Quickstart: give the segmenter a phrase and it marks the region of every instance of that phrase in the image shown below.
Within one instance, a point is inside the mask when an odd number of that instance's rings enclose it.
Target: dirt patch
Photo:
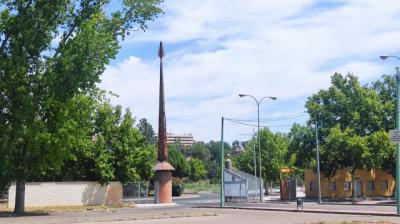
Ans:
[[[22,216],[48,215],[49,213],[60,212],[74,212],[95,211],[111,211],[122,208],[133,208],[136,206],[132,203],[123,203],[121,204],[114,205],[96,206],[57,206],[35,207],[29,207],[25,208],[26,213]],[[7,217],[16,216],[11,209],[7,209],[7,203],[5,207],[0,207],[0,217]]]

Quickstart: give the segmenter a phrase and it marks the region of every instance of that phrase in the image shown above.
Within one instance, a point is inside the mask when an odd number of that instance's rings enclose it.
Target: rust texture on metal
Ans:
[[[158,160],[159,162],[168,161],[167,136],[166,135],[166,125],[165,104],[164,90],[163,73],[163,61],[162,61],[165,54],[164,51],[163,47],[162,42],[160,42],[159,51],[158,50],[158,55],[160,59],[160,79],[159,100],[159,114],[158,145]]]

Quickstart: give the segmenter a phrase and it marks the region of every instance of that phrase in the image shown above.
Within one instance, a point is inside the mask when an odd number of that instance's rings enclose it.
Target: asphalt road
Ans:
[[[380,221],[385,221],[385,223],[400,223],[400,218],[396,217],[389,217],[350,215],[322,214],[284,212],[259,211],[232,209],[207,209],[180,207],[172,207],[174,208],[140,209],[136,208],[125,209],[121,209],[114,211],[99,211],[59,213],[53,213],[49,215],[5,218],[0,218],[0,223],[31,224],[58,224],[77,223],[88,224],[99,223],[122,224],[152,223],[156,224],[160,223],[193,224],[207,223],[208,224],[218,224],[222,223],[237,224],[241,223],[250,224],[281,224],[302,223],[309,224],[322,223],[340,223],[344,221],[348,222],[353,221],[373,223]]]
[[[214,204],[219,203],[219,194],[213,193],[203,192],[201,192],[197,194],[186,194],[181,197],[174,197],[173,200],[178,206],[182,206],[189,207],[198,205],[209,204]],[[136,199],[124,199],[125,202],[133,202],[137,204],[151,204],[155,201],[154,200],[153,198],[143,198],[139,199],[135,198]]]
[[[33,216],[13,217],[4,217],[0,218],[0,224],[7,223],[23,224],[27,223],[32,224],[55,224],[80,223],[87,224],[100,223],[121,224],[152,223],[156,224],[160,223],[195,224],[199,223],[216,224],[224,223],[235,224],[243,223],[248,224],[265,224],[272,223],[276,224],[285,223],[303,223],[308,224],[323,223],[337,223],[355,221],[361,221],[369,224],[384,221],[385,224],[390,223],[400,223],[400,217],[336,214],[271,211],[209,208],[195,208],[196,206],[217,205],[219,201],[219,194],[201,193],[198,195],[189,195],[175,201],[176,206],[170,207],[129,208],[95,211],[69,212],[56,212],[48,214],[45,213]],[[390,210],[395,206],[382,206],[348,205],[323,205],[332,209],[336,208],[351,209]],[[294,206],[293,202],[283,202],[275,201],[262,204],[263,206],[284,207],[290,208]],[[310,202],[305,205],[307,208],[320,207],[319,205]],[[260,204],[245,203],[239,204],[235,205],[248,206],[259,206]],[[233,203],[227,204],[234,205]]]

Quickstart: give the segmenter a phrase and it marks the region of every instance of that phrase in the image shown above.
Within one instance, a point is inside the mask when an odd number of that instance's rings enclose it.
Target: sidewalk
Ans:
[[[146,197],[136,198],[124,198],[123,201],[126,202],[133,202],[136,204],[153,204],[154,202],[154,196],[150,197]],[[180,200],[196,198],[200,197],[199,196],[198,194],[182,194],[181,196],[177,197],[174,196],[173,199],[173,201]]]
[[[303,202],[303,211],[300,206],[298,209],[296,202],[288,201],[267,201],[263,203],[234,203],[230,202],[225,204],[224,208],[235,209],[257,210],[274,211],[294,212],[317,213],[337,214],[356,215],[362,215],[385,216],[397,216],[396,211],[396,205],[391,203],[392,202],[388,200],[386,204],[373,203],[370,201],[364,203],[362,202],[357,202],[360,204],[355,204],[343,202],[328,202],[321,204],[314,202]],[[213,204],[210,204],[202,206],[197,206],[203,208],[219,208],[219,205]],[[381,203],[383,201],[378,201]]]

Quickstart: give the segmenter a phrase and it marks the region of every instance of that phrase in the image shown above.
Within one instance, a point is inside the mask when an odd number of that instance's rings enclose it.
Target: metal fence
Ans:
[[[123,187],[123,197],[126,198],[135,198],[139,199],[142,198],[146,198],[148,194],[148,183],[145,181],[137,181],[139,182],[135,182],[124,184]]]
[[[252,175],[236,169],[232,168],[233,169],[224,169],[224,183],[225,201],[255,201],[259,200],[260,192],[260,178],[256,177]]]

